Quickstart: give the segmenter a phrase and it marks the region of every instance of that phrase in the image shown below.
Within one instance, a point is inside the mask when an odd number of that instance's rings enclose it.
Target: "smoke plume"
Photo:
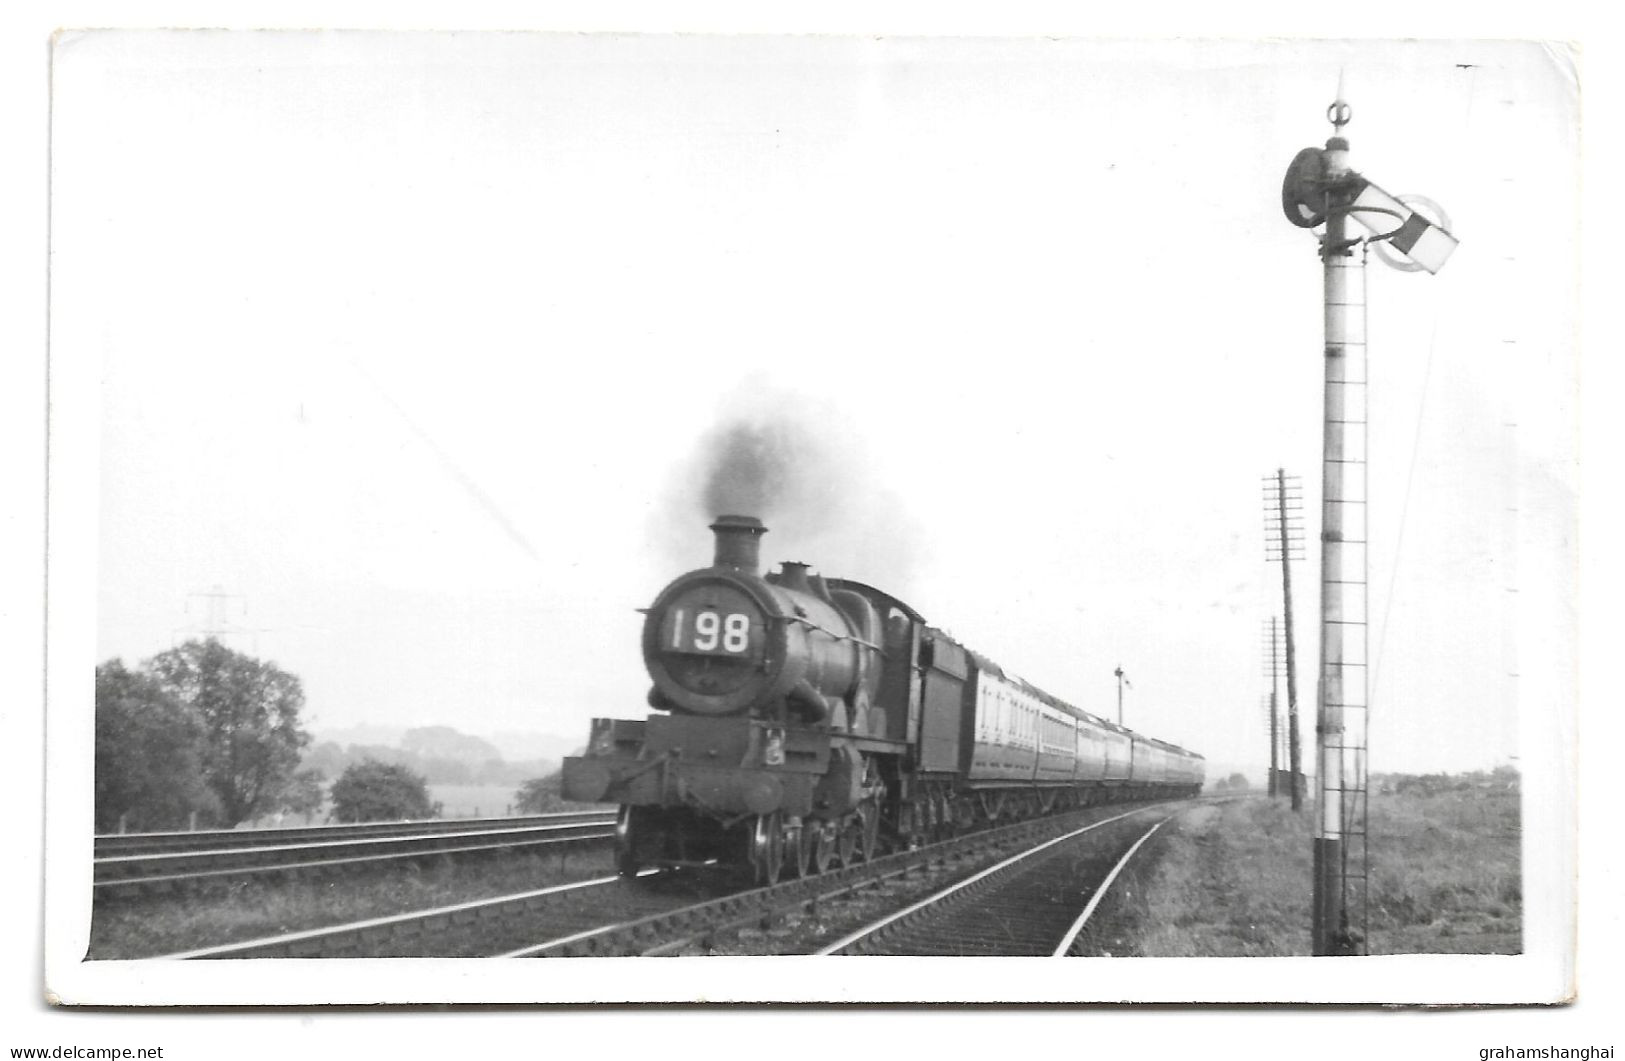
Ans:
[[[908,600],[913,571],[921,552],[920,536],[895,492],[877,483],[871,443],[833,405],[756,383],[743,388],[727,401],[717,423],[703,435],[662,508],[660,537],[675,573],[710,564],[711,540],[707,525],[722,514],[760,517],[770,530],[763,543],[764,568],[783,560],[801,560],[828,576],[852,578],[873,584]]]
[[[766,520],[775,518],[783,507],[803,508],[811,493],[827,493],[816,479],[831,462],[816,438],[797,422],[780,418],[726,423],[711,433],[702,445],[701,462],[704,478],[699,515],[706,518],[723,514],[750,514]]]

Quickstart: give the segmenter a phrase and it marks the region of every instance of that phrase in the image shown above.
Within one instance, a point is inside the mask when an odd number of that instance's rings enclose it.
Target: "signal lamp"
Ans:
[[[1394,196],[1360,174],[1342,169],[1340,156],[1347,154],[1341,139],[1335,139],[1324,149],[1311,147],[1301,150],[1290,163],[1282,187],[1282,209],[1291,223],[1304,229],[1319,226],[1333,212],[1347,213],[1373,234],[1370,240],[1384,262],[1402,271],[1438,273],[1459,242],[1448,230],[1449,220],[1438,205],[1418,195]],[[1390,254],[1383,245],[1388,243],[1399,255]],[[1426,208],[1426,215],[1416,207]]]

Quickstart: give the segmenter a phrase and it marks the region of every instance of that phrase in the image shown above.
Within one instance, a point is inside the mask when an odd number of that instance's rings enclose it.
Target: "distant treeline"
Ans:
[[[1429,795],[1448,792],[1480,790],[1487,791],[1519,791],[1520,775],[1516,767],[1504,764],[1488,771],[1479,770],[1453,774],[1438,773],[1428,774],[1374,773],[1371,778],[1371,789],[1380,794],[1414,794]]]
[[[333,741],[319,741],[305,751],[301,764],[302,768],[315,771],[328,781],[336,780],[351,765],[369,761],[404,767],[421,776],[430,784],[470,784],[517,785],[557,770],[559,762],[543,759],[505,760],[498,748],[482,738],[462,733],[446,725],[408,729],[397,746],[374,744],[340,744]]]

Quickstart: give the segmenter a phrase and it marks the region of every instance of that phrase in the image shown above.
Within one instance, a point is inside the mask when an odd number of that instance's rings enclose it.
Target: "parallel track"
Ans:
[[[399,838],[451,831],[499,830],[551,824],[614,823],[613,811],[592,810],[553,813],[540,815],[318,825],[279,828],[103,834],[94,838],[94,858],[295,844],[381,837]]]
[[[530,957],[656,955],[700,952],[740,930],[767,925],[806,911],[837,911],[843,898],[909,887],[918,895],[920,875],[964,873],[994,857],[1016,853],[988,871],[973,873],[966,881],[871,927],[924,921],[914,915],[951,890],[979,896],[1013,864],[1055,861],[1081,837],[1183,801],[1163,801],[1133,808],[1090,823],[1086,818],[1114,808],[1100,807],[999,827],[771,887],[741,890],[725,876],[689,871],[646,871],[637,882],[604,877],[523,893],[164,956],[169,958],[463,956]],[[1087,901],[1091,914],[1111,882],[1103,881],[1092,896],[1079,888],[1083,880],[1101,880],[1127,841],[1091,855],[1090,875],[1067,877],[1077,901],[1027,934],[1047,942],[1048,950],[1031,941],[1018,950],[1007,946],[1016,935],[1007,927],[995,935],[1007,945],[952,949],[898,949],[888,945],[868,953],[1053,953],[1062,939],[1076,940],[1079,908]],[[817,953],[854,953],[859,938],[876,934],[865,930],[823,947]],[[1032,902],[1011,891],[1010,910],[1019,912]],[[995,918],[1009,927],[1019,919],[1002,913]],[[972,921],[989,919],[978,901],[975,914]],[[1054,852],[1056,859],[1045,860],[1037,852]]]
[[[429,857],[462,857],[517,849],[560,848],[608,842],[613,836],[613,815],[570,815],[567,820],[543,819],[483,820],[470,829],[457,822],[414,823],[411,830],[358,835],[346,832],[338,838],[161,852],[107,856],[94,859],[94,886],[99,894],[193,886],[219,880],[257,875],[335,871]]]
[[[618,914],[636,917],[686,908],[715,888],[693,874],[646,869],[634,883],[611,875],[519,893],[164,955],[159,958],[182,960],[280,957],[471,957],[498,954],[536,931],[539,923],[560,931],[603,923],[604,918]]]

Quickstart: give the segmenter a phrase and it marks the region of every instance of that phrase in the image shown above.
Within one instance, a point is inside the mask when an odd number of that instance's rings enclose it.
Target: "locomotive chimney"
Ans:
[[[731,568],[755,575],[759,568],[760,537],[768,530],[756,517],[736,515],[721,515],[709,526],[715,535],[715,553],[714,566]]]

